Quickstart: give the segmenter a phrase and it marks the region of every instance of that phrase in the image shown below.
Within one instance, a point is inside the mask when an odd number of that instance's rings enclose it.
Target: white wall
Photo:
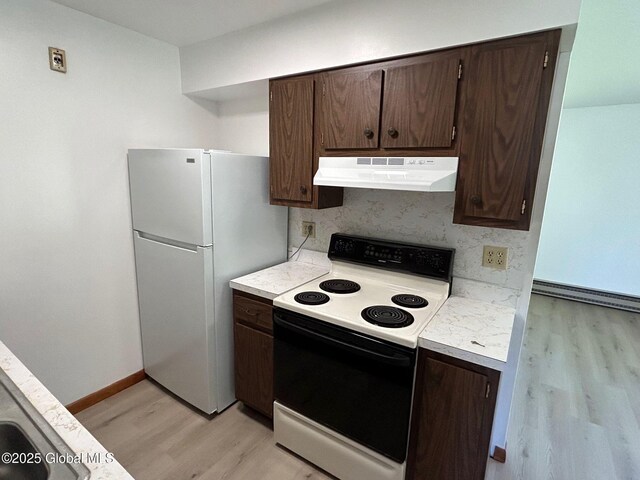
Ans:
[[[535,274],[536,279],[626,294],[640,297],[640,204],[636,198],[640,188],[640,104],[564,109],[554,161]]]
[[[215,148],[229,150],[239,153],[267,156],[269,155],[269,119],[268,110],[269,106],[268,89],[265,89],[264,93],[260,96],[217,103],[216,136]]]
[[[204,93],[208,90],[270,78],[404,54],[470,43],[528,32],[577,24],[581,0],[484,0],[460,0],[454,3],[447,0],[407,0],[391,2],[384,0],[350,0],[330,3],[274,21],[225,35],[180,49],[183,89],[185,93]]]
[[[636,0],[583,0],[580,13],[580,26],[576,33],[576,37],[564,102],[564,108],[640,103],[640,62],[634,61],[640,53],[640,2]]]
[[[63,403],[71,402],[141,369],[142,365],[125,153],[129,147],[211,146],[214,118],[206,109],[181,95],[178,49],[56,4],[35,0],[2,0],[0,10],[0,160],[0,337]],[[49,70],[47,46],[66,48],[69,72],[65,75]]]

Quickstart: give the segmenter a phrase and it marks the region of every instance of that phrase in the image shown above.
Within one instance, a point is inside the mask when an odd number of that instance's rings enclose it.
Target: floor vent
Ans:
[[[532,293],[534,293],[588,303],[638,313],[640,313],[640,297],[626,295],[615,293],[568,285],[537,280],[533,280],[533,284]]]

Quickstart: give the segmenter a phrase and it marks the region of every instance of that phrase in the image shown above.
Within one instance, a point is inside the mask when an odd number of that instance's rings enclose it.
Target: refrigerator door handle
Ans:
[[[134,231],[138,238],[146,240],[152,242],[191,251],[196,252],[200,246],[170,239],[146,233],[144,232]]]

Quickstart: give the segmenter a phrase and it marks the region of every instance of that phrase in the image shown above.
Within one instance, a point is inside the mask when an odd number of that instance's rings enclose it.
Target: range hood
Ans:
[[[436,192],[444,192],[455,191],[458,162],[458,157],[320,157],[318,170],[313,180],[313,185],[379,189]]]

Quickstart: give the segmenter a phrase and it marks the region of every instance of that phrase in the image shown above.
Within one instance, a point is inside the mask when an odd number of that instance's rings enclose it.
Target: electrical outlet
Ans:
[[[303,221],[302,223],[302,227],[301,234],[306,238],[308,234],[310,238],[314,238],[316,237],[316,233],[315,222],[311,222]]]
[[[506,270],[508,263],[508,247],[484,246],[483,251],[483,255],[482,266],[496,269],[501,270]]]

